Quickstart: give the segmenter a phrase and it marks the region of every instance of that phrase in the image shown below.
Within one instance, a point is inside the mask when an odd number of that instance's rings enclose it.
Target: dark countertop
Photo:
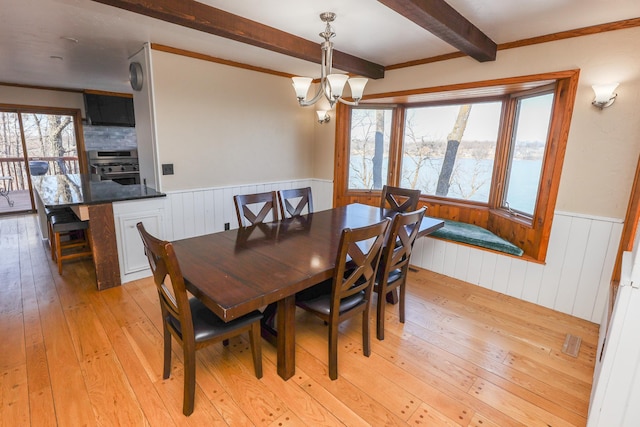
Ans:
[[[164,193],[158,192],[154,189],[141,184],[137,185],[122,185],[112,181],[91,181],[89,175],[79,174],[69,174],[65,175],[48,175],[32,177],[33,187],[46,207],[55,207],[98,204],[122,201],[161,197],[165,197]]]

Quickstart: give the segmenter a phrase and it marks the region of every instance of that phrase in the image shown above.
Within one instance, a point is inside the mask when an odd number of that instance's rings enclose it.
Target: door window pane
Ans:
[[[488,203],[501,111],[501,102],[481,103],[407,108],[404,130],[404,138],[401,183],[402,187],[420,189],[423,194]]]
[[[389,155],[392,109],[368,109],[352,108],[351,113],[351,121],[348,189],[381,189],[387,182],[389,166]]]
[[[502,207],[532,216],[534,212],[537,198],[551,115],[554,97],[553,92],[533,97],[518,99],[517,104],[517,114],[510,152],[505,195]]]
[[[22,116],[26,146],[29,159],[30,171],[32,175],[42,175],[47,174],[52,175],[74,173],[79,173],[77,146],[75,136],[75,129],[73,117],[68,115],[44,114],[23,113]]]

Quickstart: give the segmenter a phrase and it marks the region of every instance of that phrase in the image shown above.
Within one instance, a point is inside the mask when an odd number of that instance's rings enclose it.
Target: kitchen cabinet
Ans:
[[[137,201],[119,202],[113,204],[119,264],[122,284],[128,282],[150,276],[151,272],[136,225],[138,222],[142,222],[149,233],[159,238],[164,238],[164,199],[150,199]]]

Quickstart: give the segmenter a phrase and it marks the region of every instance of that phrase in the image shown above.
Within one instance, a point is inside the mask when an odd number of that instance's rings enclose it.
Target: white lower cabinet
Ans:
[[[164,238],[164,198],[156,198],[113,203],[113,206],[121,281],[123,283],[150,276],[151,272],[144,250],[141,238],[136,227],[138,222],[142,222],[149,233],[159,238]]]

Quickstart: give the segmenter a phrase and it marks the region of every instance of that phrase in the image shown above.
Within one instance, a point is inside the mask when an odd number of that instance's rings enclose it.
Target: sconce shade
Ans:
[[[330,117],[327,111],[325,110],[317,110],[316,112],[318,121],[320,124],[327,123],[330,121]]]
[[[617,95],[614,92],[617,87],[620,83],[611,83],[609,84],[597,85],[593,85],[592,87],[595,94],[595,97],[592,103],[595,106],[601,109],[610,106],[614,102]]]

